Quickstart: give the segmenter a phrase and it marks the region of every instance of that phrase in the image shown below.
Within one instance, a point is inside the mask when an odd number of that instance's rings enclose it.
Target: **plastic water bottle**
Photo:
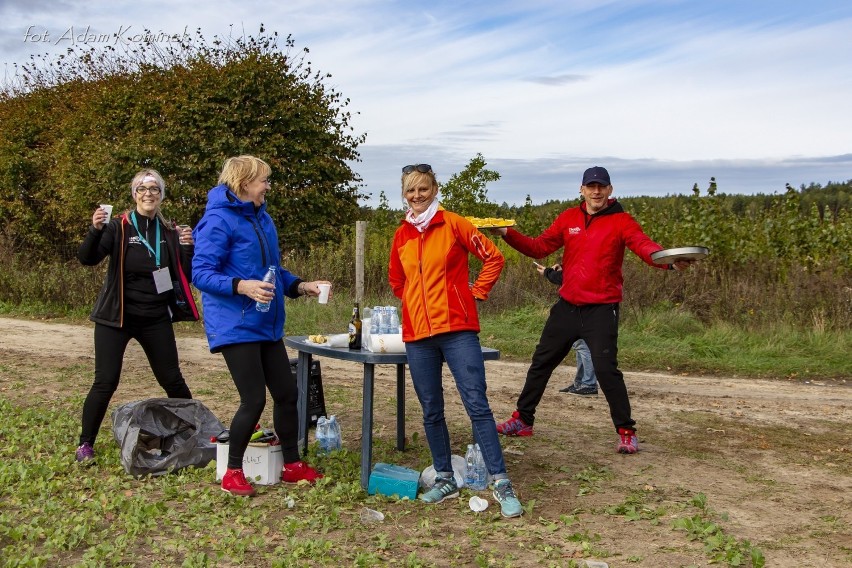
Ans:
[[[334,414],[328,417],[322,416],[317,420],[316,433],[316,437],[319,448],[319,453],[326,454],[334,450],[341,448],[341,441],[339,425]]]
[[[342,448],[340,426],[335,415],[331,415],[328,420],[329,431],[328,442],[328,447],[329,451],[334,450],[338,450]]]
[[[384,306],[383,310],[383,314],[380,333],[385,334],[389,334],[394,333],[391,327],[391,314],[393,307],[391,306]]]
[[[276,276],[276,270],[275,266],[271,265],[268,269],[262,280],[263,282],[275,284]],[[267,312],[270,310],[271,302],[265,302],[265,303],[258,301],[256,304],[256,310],[260,312]]]
[[[389,320],[389,333],[395,334],[399,333],[400,327],[400,322],[398,314],[396,307],[390,307],[391,310]]]
[[[465,485],[473,489],[477,483],[476,460],[476,451],[473,444],[468,444],[465,456],[465,470],[464,481]]]
[[[324,416],[320,416],[317,421],[316,432],[316,439],[318,443],[320,453],[328,453],[329,449],[329,441],[330,431],[328,419]]]
[[[370,322],[370,335],[378,335],[379,333],[381,314],[382,316],[382,307],[378,306],[374,306],[371,317]]]
[[[483,490],[487,488],[487,480],[488,474],[487,469],[483,455],[478,443],[474,444],[475,460],[475,480],[472,488],[476,490]]]

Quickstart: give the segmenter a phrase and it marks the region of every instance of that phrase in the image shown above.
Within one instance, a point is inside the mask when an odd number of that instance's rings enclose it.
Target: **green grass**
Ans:
[[[368,566],[389,564],[407,566],[579,566],[582,558],[612,558],[612,562],[642,562],[639,557],[620,558],[611,536],[598,534],[599,528],[626,521],[632,534],[645,534],[654,527],[671,525],[675,530],[665,546],[692,554],[702,554],[720,566],[761,566],[762,552],[738,535],[722,514],[710,510],[705,497],[680,487],[642,488],[634,478],[614,475],[612,456],[595,456],[605,463],[591,462],[575,453],[559,458],[565,448],[543,444],[547,436],[511,442],[523,452],[531,473],[522,486],[525,514],[521,520],[505,521],[492,507],[486,515],[472,516],[467,507],[468,490],[463,490],[462,500],[436,507],[367,494],[361,489],[356,425],[344,433],[344,451],[318,456],[312,443],[309,459],[328,476],[315,487],[285,486],[259,487],[259,496],[248,500],[224,495],[214,481],[215,464],[160,477],[132,478],[124,472],[106,419],[99,438],[97,466],[80,467],[73,463],[73,442],[79,430],[79,413],[90,367],[73,361],[43,370],[21,364],[0,365],[0,529],[0,566]],[[841,431],[827,430],[805,438],[786,427],[758,433],[704,412],[673,413],[681,426],[671,435],[646,429],[660,447],[677,455],[695,443],[710,446],[701,436],[714,436],[710,430],[725,429],[736,452],[772,447],[782,448],[790,463],[812,463],[822,449],[845,447]],[[425,440],[415,432],[410,435],[405,453],[397,453],[392,435],[377,437],[372,459],[421,469],[430,462]],[[61,374],[76,387],[48,395],[23,395],[36,376],[54,377]],[[764,491],[773,474],[761,468],[722,460],[722,467],[752,477],[757,491]],[[330,381],[325,396],[338,408],[358,406],[358,389],[336,386]],[[822,517],[811,531],[837,538],[845,529],[837,517]],[[362,525],[358,519],[362,506],[380,510],[387,516],[381,525]],[[849,455],[841,451],[832,458],[838,474],[848,469]],[[391,395],[377,396],[377,408],[387,411],[396,405]],[[468,431],[464,419],[455,417],[452,432]],[[202,383],[213,387],[224,378],[213,372]],[[709,452],[696,459],[721,461]],[[565,507],[543,507],[558,499]],[[639,475],[653,477],[653,470]]]

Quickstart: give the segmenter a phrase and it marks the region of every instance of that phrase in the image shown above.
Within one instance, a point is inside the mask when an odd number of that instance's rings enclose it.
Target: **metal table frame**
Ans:
[[[307,453],[308,435],[310,417],[308,413],[308,384],[313,355],[354,362],[363,363],[362,436],[361,465],[361,485],[367,491],[372,463],[372,449],[374,382],[375,364],[396,364],[397,394],[397,450],[405,450],[405,367],[407,359],[406,353],[377,353],[364,350],[351,350],[347,348],[335,348],[306,342],[307,336],[284,337],[285,346],[298,352],[297,380],[298,390],[299,438],[303,445],[302,451],[303,455]],[[499,350],[482,347],[483,360],[498,360],[500,354]]]

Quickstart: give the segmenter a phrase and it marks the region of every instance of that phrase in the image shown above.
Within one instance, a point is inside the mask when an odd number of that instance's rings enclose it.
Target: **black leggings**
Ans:
[[[118,328],[96,323],[94,331],[95,361],[95,378],[83,406],[80,444],[87,442],[93,445],[113,394],[118,386],[126,347],[131,339],[136,339],[143,349],[156,379],[169,398],[182,398],[191,399],[192,395],[180,371],[177,348],[173,328],[168,316],[149,318],[125,315],[124,327]]]
[[[265,407],[267,387],[273,399],[273,426],[281,444],[284,463],[299,461],[298,442],[297,384],[283,342],[279,340],[275,342],[259,342],[229,345],[220,348],[240,397],[240,404],[231,422],[228,463],[229,469],[241,469],[246,448]]]

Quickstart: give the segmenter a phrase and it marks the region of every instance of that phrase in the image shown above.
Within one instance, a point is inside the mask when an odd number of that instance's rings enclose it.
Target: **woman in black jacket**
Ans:
[[[109,256],[109,265],[105,281],[89,318],[94,322],[95,378],[83,406],[82,429],[76,454],[77,462],[91,462],[94,458],[93,446],[111,398],[118,386],[126,345],[134,338],[143,348],[156,379],[170,398],[193,398],[181,373],[172,321],[198,321],[198,312],[189,285],[191,278],[191,260],[194,248],[190,228],[177,229],[161,215],[160,205],[165,196],[165,182],[156,170],[146,169],[137,173],[131,183],[131,193],[137,208],[110,220],[106,211],[100,207],[92,214],[92,225],[78,251],[78,258],[83,265],[96,265]]]

